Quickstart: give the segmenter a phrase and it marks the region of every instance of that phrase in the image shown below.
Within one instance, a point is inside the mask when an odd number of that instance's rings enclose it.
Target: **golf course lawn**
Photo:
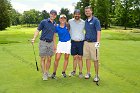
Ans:
[[[127,30],[123,30],[123,28],[116,28],[114,27],[107,30],[102,29],[102,34],[100,50],[100,79],[99,86],[98,86],[93,82],[92,81],[95,74],[94,71],[94,66],[92,62],[92,66],[91,70],[92,78],[88,79],[83,79],[85,78],[80,79],[78,76],[78,67],[77,70],[77,74],[75,77],[71,77],[63,78],[61,75],[63,64],[63,54],[60,61],[57,73],[57,79],[50,79],[50,77],[48,81],[43,81],[42,79],[42,75],[40,65],[40,60],[38,54],[38,48],[39,36],[35,43],[35,49],[37,57],[39,68],[40,71],[38,73],[36,70],[33,52],[32,46],[30,42],[27,40],[31,39],[36,28],[29,28],[18,26],[13,26],[3,31],[0,31],[0,93],[140,93],[140,37],[140,29]],[[69,74],[72,70],[72,58],[70,55],[69,64],[66,73]],[[49,73],[52,73],[54,60],[54,56],[53,55],[51,68]],[[86,72],[85,58],[83,64],[84,62],[83,73],[85,76]]]

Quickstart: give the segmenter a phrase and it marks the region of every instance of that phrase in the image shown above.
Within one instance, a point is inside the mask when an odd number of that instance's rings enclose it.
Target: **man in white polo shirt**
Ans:
[[[68,22],[70,26],[71,43],[71,54],[73,57],[73,70],[70,74],[69,76],[74,76],[76,74],[76,70],[77,64],[78,62],[79,68],[79,77],[82,78],[83,76],[82,72],[83,64],[82,55],[83,57],[83,47],[85,35],[84,34],[85,21],[81,19],[80,9],[79,11],[79,9],[75,9],[74,14],[74,18],[70,19]]]

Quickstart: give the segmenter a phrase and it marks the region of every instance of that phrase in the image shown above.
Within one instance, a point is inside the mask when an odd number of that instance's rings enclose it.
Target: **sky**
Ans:
[[[73,5],[79,1],[81,0],[11,0],[11,3],[14,9],[16,9],[18,12],[23,13],[26,9],[26,11],[31,9],[40,10],[38,11],[47,10],[45,11],[50,12],[50,10],[54,9],[58,11],[56,12],[59,12],[61,8],[68,8],[72,14],[74,10],[74,6]]]

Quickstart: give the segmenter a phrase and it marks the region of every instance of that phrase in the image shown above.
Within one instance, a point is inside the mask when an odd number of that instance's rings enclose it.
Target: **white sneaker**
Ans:
[[[93,80],[94,82],[98,82],[100,80],[99,77],[100,76],[95,76]]]
[[[77,72],[73,71],[69,74],[69,77],[74,76],[77,74],[75,73]]]
[[[82,72],[79,72],[79,78],[82,78],[83,76]]]
[[[43,80],[43,81],[48,80],[48,78],[47,74],[43,74],[43,78],[42,76]]]
[[[89,74],[88,72],[85,76],[85,79],[89,79],[91,76],[90,72]]]
[[[50,79],[51,75],[50,72],[49,74],[48,72],[47,75]]]

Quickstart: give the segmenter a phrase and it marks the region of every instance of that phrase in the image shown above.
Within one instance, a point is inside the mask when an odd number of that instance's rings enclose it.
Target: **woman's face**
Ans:
[[[66,18],[64,17],[60,17],[62,18],[59,18],[60,23],[62,23],[62,24],[66,23]]]

